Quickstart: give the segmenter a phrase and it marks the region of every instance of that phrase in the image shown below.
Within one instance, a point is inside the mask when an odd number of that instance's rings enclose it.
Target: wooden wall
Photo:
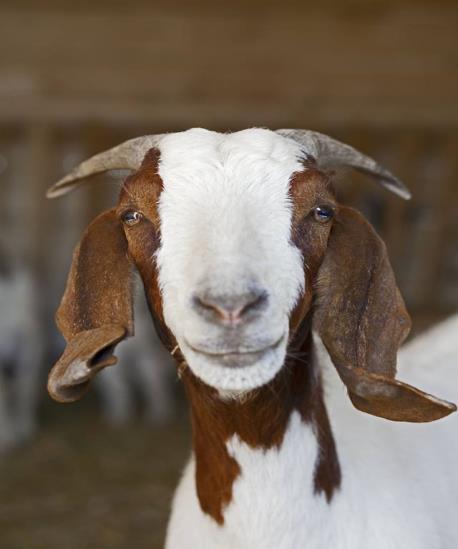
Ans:
[[[236,128],[251,125],[277,126],[282,125],[331,126],[351,125],[431,127],[457,126],[458,50],[458,3],[450,1],[393,0],[322,0],[315,2],[284,0],[235,0],[231,2],[171,0],[112,1],[2,0],[0,7],[0,120],[29,122],[33,120],[88,121],[144,125],[149,130],[182,128],[197,125],[225,128]]]
[[[383,161],[414,190],[414,201],[405,204],[356,177],[347,177],[340,188],[343,199],[363,209],[385,237],[404,293],[413,312],[444,314],[458,307],[457,195],[458,93],[458,3],[450,1],[371,0],[325,0],[314,2],[260,0],[224,2],[205,0],[113,1],[3,0],[0,6],[0,234],[17,256],[26,259],[38,271],[48,319],[59,298],[75,241],[89,218],[116,199],[111,183],[98,185],[52,203],[43,198],[46,187],[82,158],[135,135],[200,126],[221,130],[233,130],[253,125],[272,127],[306,127],[324,131],[354,144]]]

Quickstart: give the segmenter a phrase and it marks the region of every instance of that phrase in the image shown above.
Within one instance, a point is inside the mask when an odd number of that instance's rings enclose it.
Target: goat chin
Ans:
[[[210,357],[203,353],[197,352],[188,346],[181,348],[189,367],[195,375],[208,385],[214,388],[219,392],[223,391],[225,394],[240,395],[254,390],[268,383],[273,379],[283,366],[286,353],[287,338],[285,335],[273,345],[261,353],[255,362],[240,366],[240,360],[235,359],[237,366],[225,363],[224,355]]]

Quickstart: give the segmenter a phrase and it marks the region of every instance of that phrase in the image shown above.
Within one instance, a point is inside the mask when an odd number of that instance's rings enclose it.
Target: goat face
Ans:
[[[198,129],[176,134],[134,140],[85,162],[50,191],[54,196],[89,174],[116,167],[136,168],[136,172],[125,181],[117,208],[99,216],[88,229],[76,251],[68,284],[56,319],[68,342],[67,350],[50,374],[49,391],[58,400],[73,400],[79,397],[98,370],[115,362],[112,352],[115,344],[133,330],[132,307],[129,278],[134,264],[141,274],[158,332],[171,352],[179,349],[183,359],[196,377],[221,392],[245,393],[270,381],[282,368],[291,339],[315,302],[313,320],[354,403],[361,410],[393,419],[417,421],[431,420],[451,412],[452,407],[395,380],[397,349],[409,330],[409,320],[393,276],[383,243],[359,213],[336,204],[328,173],[319,169],[319,161],[326,157],[333,164],[347,164],[371,173],[390,189],[406,196],[406,189],[391,174],[350,147],[315,133],[253,129],[227,135]]]
[[[158,279],[161,300],[153,300],[162,307],[163,317],[192,371],[206,383],[218,389],[238,392],[252,389],[269,381],[278,371],[284,362],[289,330],[289,316],[304,288],[303,256],[291,237],[293,202],[290,190],[292,174],[304,170],[299,146],[268,130],[252,130],[226,136],[201,129],[165,137],[159,155],[154,152],[148,154],[140,170],[125,183],[118,209],[132,255],[140,271],[145,272],[145,262],[155,262],[158,276],[144,279],[147,292],[155,294]],[[316,201],[334,204],[332,197],[319,180],[314,189],[311,184],[307,199],[311,210]],[[145,257],[145,242],[152,242]],[[322,232],[328,232],[330,228],[320,225]],[[150,228],[149,236],[145,235],[146,226]]]
[[[298,145],[266,130],[254,130],[225,135],[199,130],[167,137],[161,147],[158,171],[163,186],[158,205],[161,243],[156,255],[165,321],[172,332],[191,370],[206,383],[218,389],[238,392],[252,389],[269,381],[278,371],[284,362],[289,332],[289,318],[304,288],[303,254],[292,240],[293,203],[290,187],[293,174],[304,170]],[[311,187],[307,197],[309,210],[316,204],[334,204],[332,196],[319,181],[315,188]],[[329,227],[320,224],[320,244],[323,252]]]

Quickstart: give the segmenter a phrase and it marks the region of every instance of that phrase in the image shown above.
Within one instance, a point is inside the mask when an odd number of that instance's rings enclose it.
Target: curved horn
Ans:
[[[304,147],[305,151],[316,159],[319,165],[326,167],[330,167],[349,166],[359,171],[367,173],[375,178],[379,184],[401,197],[405,199],[410,199],[411,195],[408,189],[403,183],[387,170],[381,166],[373,159],[367,156],[350,146],[321,133],[307,130],[281,129],[276,132],[285,137],[293,139]]]
[[[152,148],[158,145],[163,135],[149,135],[126,141],[115,147],[100,153],[84,161],[80,164],[68,174],[48,189],[46,196],[49,198],[54,198],[73,190],[79,180],[95,174],[111,170],[124,169],[137,170],[140,166],[146,153]]]

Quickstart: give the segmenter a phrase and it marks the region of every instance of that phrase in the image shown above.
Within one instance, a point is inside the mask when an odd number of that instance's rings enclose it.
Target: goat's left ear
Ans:
[[[443,401],[395,379],[397,351],[410,330],[410,319],[407,313],[390,265],[385,245],[365,219],[356,211],[350,208],[340,207],[333,225],[326,254],[317,277],[317,301],[314,316],[314,324],[340,376],[347,388],[350,399],[356,408],[369,414],[397,421],[424,422],[436,420],[457,410],[453,404]]]
[[[48,391],[55,400],[62,402],[69,402],[79,399],[86,391],[92,378],[102,369],[117,362],[112,353],[116,344],[133,332],[132,281],[131,283],[132,264],[128,257],[126,239],[114,208],[98,216],[87,229],[75,251],[66,289],[56,316],[57,323],[67,342],[67,346],[62,356],[49,373]]]

